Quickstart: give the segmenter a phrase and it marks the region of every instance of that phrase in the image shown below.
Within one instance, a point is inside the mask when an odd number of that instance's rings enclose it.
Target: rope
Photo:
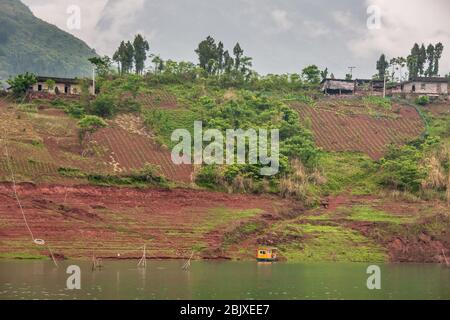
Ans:
[[[14,195],[20,209],[24,222],[33,242],[37,245],[45,245],[45,241],[44,240],[35,238],[33,233],[29,225],[22,205],[17,191],[17,186],[15,177],[10,160],[9,151],[7,145],[6,134],[6,132],[4,136],[5,146],[5,150],[6,160],[7,166],[11,176],[11,178],[13,185],[13,189]],[[49,250],[53,259],[56,265],[56,263],[53,254],[49,247]]]
[[[10,161],[9,156],[7,145],[5,140],[5,150],[7,165],[8,169],[10,172],[13,185],[13,190],[15,198],[19,206],[24,221],[29,233],[30,233],[33,243],[36,240],[26,218],[20,199],[18,195],[17,190],[15,178]]]

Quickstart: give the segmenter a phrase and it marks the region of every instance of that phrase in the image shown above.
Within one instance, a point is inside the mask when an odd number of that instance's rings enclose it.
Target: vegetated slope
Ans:
[[[51,186],[22,184],[17,189],[30,227],[36,237],[45,240],[56,255],[63,255],[69,258],[90,258],[94,252],[97,257],[128,258],[142,256],[142,245],[147,244],[147,256],[151,258],[188,258],[194,249],[196,256],[211,258],[225,256],[221,249],[222,239],[226,231],[235,228],[240,222],[255,219],[274,219],[277,215],[292,209],[293,203],[279,198],[244,195],[231,195],[212,192],[181,189],[166,190],[156,189],[142,189],[84,186],[71,187],[55,185]],[[34,245],[25,225],[16,202],[11,184],[0,184],[0,256],[6,257],[49,256],[48,247]]]
[[[150,94],[143,94],[139,95],[138,100],[142,107],[149,109],[159,108],[166,109],[175,109],[179,107],[178,102],[176,96],[164,90],[156,90]]]
[[[142,124],[132,117],[124,116],[109,122],[111,126],[96,133],[87,141],[80,143],[77,120],[68,116],[61,110],[48,108],[43,104],[39,109],[32,105],[5,104],[0,110],[0,181],[10,181],[11,177],[6,156],[5,145],[7,146],[11,166],[18,181],[29,181],[39,183],[86,183],[86,180],[78,177],[62,176],[58,171],[69,169],[77,169],[83,173],[92,174],[124,174],[143,168],[147,163],[161,168],[161,172],[167,179],[178,182],[191,183],[192,166],[173,164],[170,157],[170,151],[157,145],[148,133],[142,131]]]
[[[74,77],[80,77],[89,76],[91,71],[90,63],[87,59],[97,54],[82,41],[50,24],[36,18],[28,8],[18,0],[0,0],[0,78],[6,79],[10,76],[22,73],[29,72],[45,76]]]
[[[329,198],[329,207],[309,210],[297,217],[274,223],[267,229],[242,243],[229,247],[229,254],[234,257],[247,258],[254,254],[253,250],[242,250],[242,248],[254,248],[260,244],[276,246],[284,257],[290,261],[307,261],[398,262],[418,262],[445,263],[444,251],[448,256],[450,245],[450,218],[445,204],[438,204],[425,201],[419,201],[412,203],[374,196],[354,196],[346,194]]]
[[[116,125],[111,125],[110,127],[102,129],[95,133],[93,139],[101,146],[105,147],[107,151],[104,154],[104,159],[112,164],[116,173],[128,172],[142,168],[147,164],[153,164],[160,168],[160,173],[170,180],[187,183],[191,182],[191,178],[194,168],[190,165],[177,165],[172,162],[171,155],[169,150],[158,145],[149,137],[135,133],[131,133],[124,129]]]
[[[420,136],[425,130],[424,124],[416,110],[411,107],[396,105],[392,105],[392,111],[377,112],[377,110],[371,110],[364,107],[339,106],[338,103],[332,107],[319,104],[314,107],[300,104],[292,103],[292,105],[299,113],[302,119],[310,119],[313,132],[317,145],[328,151],[356,151],[365,153],[374,159],[378,159],[383,156],[389,144],[404,144]]]

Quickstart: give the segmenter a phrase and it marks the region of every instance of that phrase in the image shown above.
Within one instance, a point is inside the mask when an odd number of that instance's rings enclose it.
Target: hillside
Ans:
[[[44,76],[75,77],[89,76],[91,72],[90,63],[86,60],[95,55],[95,51],[87,46],[84,42],[52,25],[45,22],[35,17],[29,9],[19,0],[0,0],[0,79],[6,79],[10,76],[22,73],[29,72]]]
[[[81,140],[77,124],[84,110],[81,102],[61,99],[32,101],[19,105],[9,98],[0,99],[0,149],[0,215],[1,233],[0,257],[42,258],[48,256],[47,249],[33,245],[18,210],[13,190],[5,145],[18,186],[18,191],[31,227],[38,238],[44,238],[58,256],[73,258],[89,258],[94,250],[99,257],[139,258],[142,243],[148,243],[150,258],[183,258],[194,249],[196,258],[254,259],[255,248],[261,245],[277,246],[283,259],[288,261],[419,262],[442,262],[442,251],[447,252],[450,245],[450,220],[444,185],[428,186],[427,176],[420,173],[420,184],[417,190],[411,189],[418,178],[407,180],[407,189],[391,183],[399,174],[399,181],[415,173],[414,165],[433,168],[432,173],[446,168],[445,156],[421,146],[418,140],[425,130],[424,117],[430,134],[440,138],[444,148],[448,143],[449,104],[444,103],[414,108],[405,101],[369,98],[339,99],[320,98],[309,100],[302,96],[285,98],[277,93],[263,96],[257,92],[178,85],[150,86],[141,80],[135,101],[122,99],[131,97],[126,80],[119,78],[103,83],[103,96],[110,95],[114,98],[106,101],[120,111],[105,117],[106,127]],[[194,120],[199,118],[226,127],[234,122],[237,126],[264,125],[269,120],[286,127],[279,119],[288,119],[286,128],[305,144],[312,143],[311,149],[303,148],[300,152],[311,153],[318,152],[317,161],[309,167],[292,161],[289,170],[269,181],[255,180],[245,168],[227,180],[237,167],[222,168],[175,166],[170,161],[170,135],[174,128],[190,128]],[[168,179],[168,184],[150,183],[135,173],[149,164],[159,172]],[[100,105],[102,95],[89,108]],[[298,135],[304,127],[311,127],[311,134],[306,131]],[[391,142],[396,146],[393,153],[388,146]],[[441,158],[442,169],[434,162]]]

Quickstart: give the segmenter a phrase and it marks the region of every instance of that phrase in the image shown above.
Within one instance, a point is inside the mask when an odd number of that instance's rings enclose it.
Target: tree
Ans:
[[[124,41],[123,40],[120,44],[119,48],[116,51],[113,56],[113,60],[118,63],[118,70],[119,74],[123,74],[125,70],[124,69],[124,64],[126,53],[126,46]]]
[[[435,45],[434,56],[434,64],[433,75],[437,76],[439,73],[439,60],[441,59],[444,47],[441,42],[440,42]]]
[[[142,35],[138,34],[137,36],[136,34],[133,44],[133,50],[135,66],[135,70],[136,74],[142,74],[145,66],[145,62],[147,58],[147,53],[150,49],[148,41],[144,39]]]
[[[223,58],[224,56],[224,69],[225,73],[229,74],[231,71],[234,65],[234,60],[230,55],[227,49],[224,53]]]
[[[390,65],[392,68],[391,76],[391,80],[394,81],[396,72],[398,71],[400,75],[399,76],[399,80],[402,81],[403,79],[403,69],[406,65],[407,60],[403,57],[398,57],[396,58],[392,58],[390,61]]]
[[[52,91],[55,87],[56,83],[55,80],[51,79],[47,79],[46,81],[46,85],[49,91]]]
[[[216,61],[217,61],[218,56],[217,58],[218,49],[214,39],[210,36],[207,37],[207,38],[199,43],[198,47],[195,51],[198,56],[199,62],[199,66],[210,74],[212,73],[212,65],[211,60]]]
[[[407,65],[410,79],[414,78],[418,76],[420,71],[419,64],[422,60],[421,56],[419,59],[421,49],[417,43],[415,43],[412,49],[410,54],[407,58]],[[422,67],[421,67],[423,70],[423,64],[422,62]]]
[[[322,71],[321,71],[320,75],[321,75],[322,80],[324,80],[328,78],[328,68],[326,68]]]
[[[305,79],[308,82],[312,84],[316,84],[320,83],[320,72],[319,68],[315,65],[311,65],[306,67],[302,70],[302,75]]]
[[[435,53],[434,46],[431,44],[429,44],[426,50],[426,59],[428,63],[428,67],[424,75],[430,77],[433,76],[434,69]]]
[[[379,79],[384,79],[384,78],[386,74],[386,69],[388,68],[389,64],[387,61],[386,56],[383,54],[382,54],[377,62],[376,67],[376,68],[378,71],[378,75]]]
[[[134,49],[133,45],[129,40],[125,45],[125,49],[122,63],[122,67],[124,72],[126,73],[130,73],[133,68],[134,60]]]
[[[99,76],[104,76],[108,74],[110,72],[111,64],[111,59],[107,56],[106,55],[102,57],[97,57],[89,58],[88,60],[95,66],[97,74],[101,75]]]
[[[8,79],[7,82],[10,85],[14,95],[18,96],[18,97],[23,95],[27,93],[27,92],[33,85],[37,83],[37,79],[35,75],[27,72],[24,74],[17,75],[15,78]]]
[[[346,74],[345,76],[345,80],[352,80],[353,76],[352,74]]]
[[[422,76],[425,72],[425,65],[427,58],[427,53],[424,44],[422,44],[417,54],[417,59],[418,75]]]
[[[220,41],[217,46],[217,58],[218,72],[221,73],[223,72],[224,68],[224,46],[222,42]]]
[[[236,44],[233,50],[234,56],[235,70],[239,70],[241,65],[241,59],[243,55],[244,52],[242,48],[241,48],[239,43],[236,43]]]
[[[152,62],[154,65],[154,72],[157,73],[161,73],[164,69],[164,62],[159,55],[151,55],[150,57],[152,58]]]

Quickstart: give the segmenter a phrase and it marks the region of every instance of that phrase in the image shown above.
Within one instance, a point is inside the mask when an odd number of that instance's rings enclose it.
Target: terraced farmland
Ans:
[[[172,163],[170,151],[159,146],[149,137],[137,134],[131,133],[124,129],[114,124],[109,127],[101,130],[96,133],[93,138],[99,145],[106,147],[107,151],[104,156],[104,160],[114,167],[115,173],[127,172],[141,168],[147,163],[159,166],[162,174],[170,180],[187,183],[191,183],[191,177],[193,169],[191,165],[176,165]]]
[[[144,108],[155,109],[155,108],[172,109],[179,107],[176,96],[166,91],[161,90],[148,94],[141,94],[138,99]]]
[[[355,151],[365,153],[374,159],[378,159],[382,157],[386,151],[389,144],[404,144],[418,137],[424,132],[425,128],[420,116],[414,108],[395,105],[392,111],[392,116],[388,117],[384,116],[380,117],[364,113],[356,114],[346,114],[337,109],[333,110],[328,108],[323,108],[319,106],[314,107],[297,104],[291,105],[298,111],[301,119],[310,119],[316,143],[325,150],[338,152],[343,151]]]

